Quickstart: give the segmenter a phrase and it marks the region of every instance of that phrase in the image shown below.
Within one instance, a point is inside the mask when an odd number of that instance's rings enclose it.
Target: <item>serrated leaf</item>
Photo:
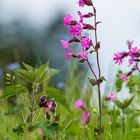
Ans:
[[[30,82],[34,82],[35,80],[35,76],[34,72],[29,71],[22,69],[18,69],[16,70],[16,74],[17,74],[24,79],[30,81]]]
[[[12,85],[7,87],[6,87],[3,92],[2,96],[0,98],[5,98],[15,95],[17,95],[27,92],[27,88],[23,87],[25,86],[17,85]]]
[[[47,75],[48,64],[45,64],[41,66],[37,69],[36,70],[35,74],[36,73],[35,75],[37,80],[35,81],[40,83],[43,82],[46,77],[47,80],[46,73]]]
[[[47,95],[51,98],[53,98],[55,102],[62,104],[67,110],[71,112],[71,110],[69,104],[66,99],[65,97],[61,92],[61,90],[51,87],[48,87],[46,91],[47,91]]]
[[[48,75],[47,79],[49,79],[53,76],[59,73],[61,71],[54,69],[49,69],[47,72],[47,77]]]
[[[33,67],[23,62],[23,66],[29,71],[30,71],[34,72],[35,70]]]

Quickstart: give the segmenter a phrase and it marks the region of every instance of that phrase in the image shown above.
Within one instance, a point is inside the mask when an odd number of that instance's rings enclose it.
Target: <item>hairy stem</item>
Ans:
[[[98,86],[98,94],[99,108],[99,133],[101,137],[102,127],[102,107],[101,96],[101,92],[100,83],[96,86]],[[97,26],[96,21],[97,23],[96,18],[96,9],[93,4],[93,10],[95,17],[94,15],[94,19],[95,33],[94,31],[95,39],[95,43],[97,44],[98,43],[97,32]],[[97,63],[98,71],[98,78],[102,77],[101,76],[101,72],[99,58],[99,54],[97,49],[96,54]],[[102,139],[102,137],[99,138]]]

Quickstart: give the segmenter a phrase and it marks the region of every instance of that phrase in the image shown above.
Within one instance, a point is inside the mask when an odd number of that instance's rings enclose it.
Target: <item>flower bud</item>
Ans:
[[[93,5],[92,0],[83,0],[86,5],[88,6],[92,6]]]
[[[90,113],[87,111],[83,111],[81,121],[82,124],[88,124],[90,119]]]
[[[76,101],[74,106],[75,106],[76,109],[79,110],[83,108],[84,107],[83,102],[83,101],[79,99],[79,100]]]

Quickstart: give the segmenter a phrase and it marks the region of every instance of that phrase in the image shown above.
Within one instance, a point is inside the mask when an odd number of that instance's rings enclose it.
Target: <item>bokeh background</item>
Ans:
[[[63,16],[67,13],[72,13],[73,16],[77,17],[76,13],[79,8],[77,4],[76,5],[77,0],[13,0],[0,0],[0,77],[1,81],[0,85],[2,86],[2,82],[4,78],[5,73],[10,70],[21,67],[22,60],[23,61],[34,66],[39,65],[46,63],[49,59],[50,66],[61,70],[62,72],[57,76],[56,83],[64,80],[66,78],[62,75],[66,73],[67,65],[65,60],[64,51],[60,44],[60,39],[65,39],[69,38],[68,34],[68,30],[63,26]],[[97,10],[97,14],[98,20],[102,22],[99,26],[98,33],[101,44],[101,48],[100,52],[101,58],[100,59],[103,74],[106,77],[111,75],[113,70],[116,69],[112,58],[114,53],[120,50],[124,50],[127,48],[126,43],[127,39],[134,40],[135,43],[139,48],[140,44],[140,1],[136,0],[108,0],[104,1],[100,0],[96,0],[95,2]],[[79,9],[85,14],[90,9],[87,7]],[[90,61],[94,64],[94,58]]]

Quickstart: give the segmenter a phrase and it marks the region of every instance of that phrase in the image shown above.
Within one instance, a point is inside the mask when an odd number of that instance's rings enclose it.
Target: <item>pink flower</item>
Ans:
[[[115,94],[111,92],[109,96],[106,98],[110,101],[115,101],[117,98]]]
[[[88,124],[90,119],[90,113],[87,111],[83,111],[81,121],[82,124]]]
[[[123,74],[119,74],[119,76],[124,82],[128,82],[128,77],[127,76]]]
[[[78,3],[80,7],[84,7],[85,3],[84,4],[84,0],[80,0],[76,3]]]
[[[84,49],[84,50],[89,48],[90,46],[90,39],[87,37],[83,37],[81,41],[82,48]]]
[[[114,54],[113,61],[114,59],[115,63],[118,63],[120,65],[122,62],[122,53],[118,52],[119,53]]]
[[[80,57],[86,60],[88,59],[88,55],[86,51],[81,51],[83,52],[79,52],[79,57]]]
[[[70,33],[75,36],[80,36],[82,31],[82,28],[80,24],[78,22],[78,24],[70,26]]]
[[[60,42],[64,49],[67,50],[68,50],[68,46],[69,48],[68,43],[68,42],[64,40],[61,40]]]
[[[65,54],[67,62],[69,60],[72,54],[72,48],[70,48],[68,53]]]
[[[83,108],[84,107],[83,102],[83,101],[79,99],[79,100],[76,101],[74,105],[77,110],[79,110]]]
[[[49,109],[51,109],[53,105],[53,101],[49,101],[47,104]]]
[[[130,49],[129,54],[129,55],[134,56],[138,56],[136,55],[140,53],[140,48],[139,50],[136,46],[134,49],[134,47]]]
[[[71,15],[69,14],[68,14],[64,16],[64,26],[68,26],[71,21],[73,20]]]

